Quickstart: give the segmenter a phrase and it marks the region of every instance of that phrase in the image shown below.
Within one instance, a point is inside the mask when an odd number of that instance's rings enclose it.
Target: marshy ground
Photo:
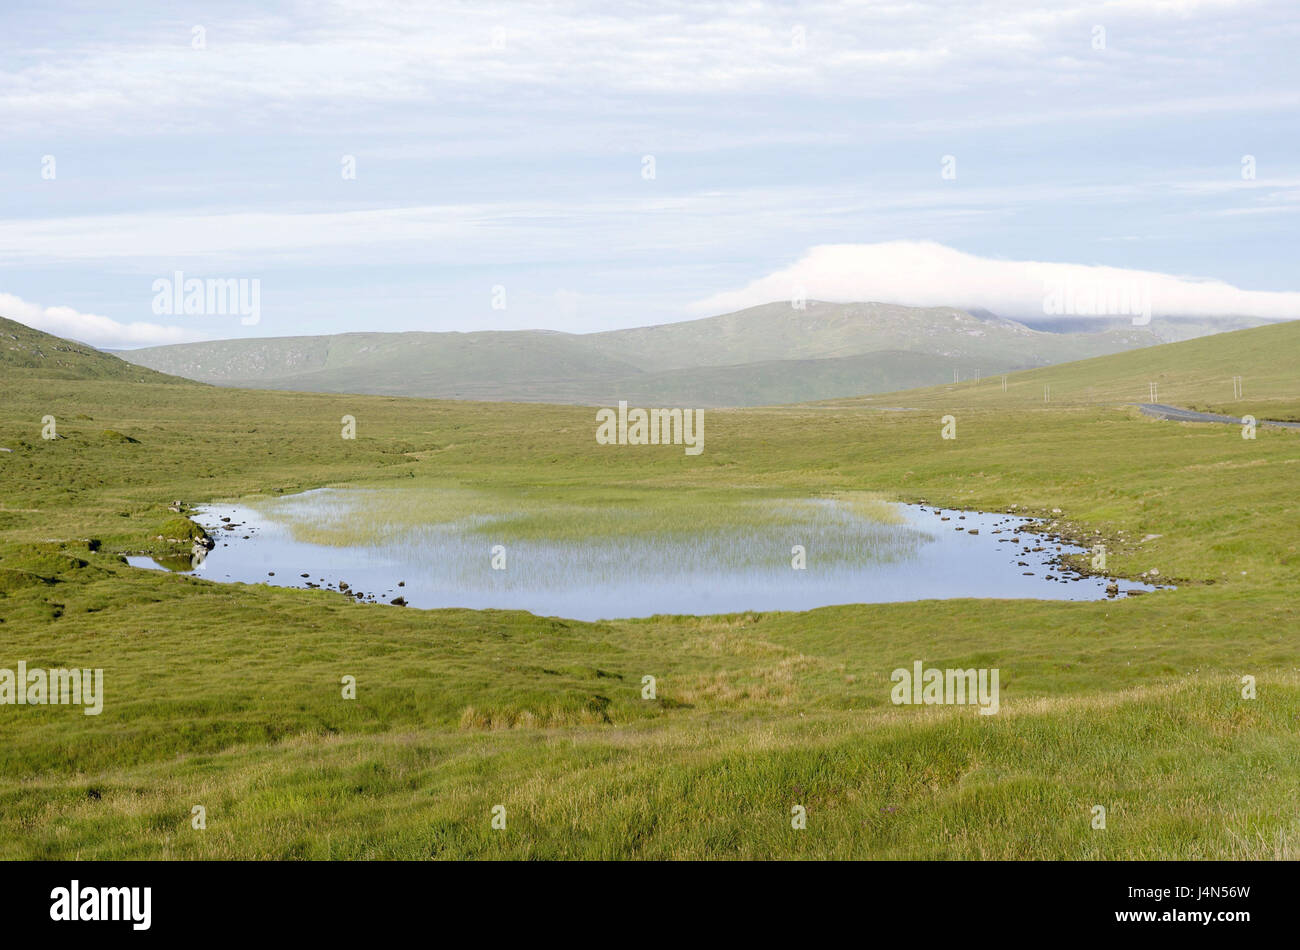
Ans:
[[[1042,406],[1036,374],[1001,406],[996,391],[946,389],[889,400],[918,412],[804,408],[711,412],[706,453],[595,445],[592,409],[220,390],[174,383],[0,379],[1,511],[0,666],[103,667],[106,697],[99,717],[66,707],[2,707],[0,730],[0,854],[6,857],[423,858],[527,857],[1294,858],[1300,855],[1300,683],[1296,477],[1300,448],[1295,432],[1263,428],[1248,442],[1229,426],[1176,424],[1081,399]],[[1177,587],[1115,601],[949,599],[592,623],[507,610],[420,610],[357,602],[336,592],[225,584],[129,567],[121,555],[171,553],[168,503],[285,495],[329,485],[396,486],[438,482],[552,508],[616,505],[651,494],[713,493],[732,502],[857,492],[934,507],[1016,512],[1056,522],[1061,536],[1107,546],[1109,572]],[[919,660],[940,667],[1001,669],[1001,711],[992,717],[968,707],[893,706],[889,672]],[[55,415],[63,439],[41,440],[42,416]],[[944,413],[957,415],[958,439],[939,438]],[[357,439],[339,438],[343,414],[357,418]],[[791,806],[807,807],[807,829],[791,829]],[[508,829],[491,829],[491,808],[506,806]],[[190,827],[195,804],[207,808],[207,830]],[[1108,809],[1104,832],[1090,826],[1096,804]],[[342,698],[342,677],[355,676],[356,699]],[[1258,684],[1255,699],[1243,698],[1244,676]],[[102,439],[108,428],[138,441]]]

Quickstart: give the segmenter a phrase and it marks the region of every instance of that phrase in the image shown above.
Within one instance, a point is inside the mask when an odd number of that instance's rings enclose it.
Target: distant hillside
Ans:
[[[839,304],[810,301],[802,311],[780,302],[701,320],[588,334],[530,331],[351,333],[330,336],[262,338],[173,345],[121,352],[122,358],[167,373],[225,386],[469,399],[604,404],[619,400],[706,406],[751,406],[815,400],[936,384],[957,375],[962,379],[1085,358],[1160,343],[1160,325],[1109,327],[1098,332],[1044,332],[986,313],[977,315],[950,308],[917,308],[871,303]]]
[[[1275,324],[1282,321],[1246,316],[1227,316],[1214,318],[1155,316],[1151,325],[1162,343],[1177,342],[1210,335]],[[1109,329],[1124,329],[1131,325],[1131,318],[1127,317],[1059,317],[1020,321],[1030,328],[1055,332],[1093,332]]]
[[[1238,416],[1250,414],[1259,419],[1300,420],[1300,321],[1290,321],[1010,374],[1005,393],[999,377],[897,393],[828,402],[832,406],[881,405],[925,408],[938,407],[1019,408],[1044,406],[1045,394],[1053,406],[1157,402]],[[1234,393],[1234,377],[1240,377],[1241,396]],[[1156,385],[1156,399],[1151,399],[1151,383]]]
[[[103,379],[163,383],[179,383],[185,381],[129,362],[86,345],[51,335],[0,316],[0,377],[31,377],[63,379]]]
[[[838,304],[810,301],[805,310],[795,310],[784,300],[734,313],[691,321],[593,334],[588,339],[597,350],[626,359],[638,359],[660,369],[743,364],[771,360],[835,358],[887,351],[904,351],[946,358],[962,377],[1008,365],[1031,366],[1149,345],[1161,339],[1146,328],[1070,333],[1040,332],[992,314],[976,315],[953,308],[917,308],[875,303]]]

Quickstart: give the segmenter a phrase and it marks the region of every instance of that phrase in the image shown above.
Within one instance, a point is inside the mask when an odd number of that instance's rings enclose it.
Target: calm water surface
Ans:
[[[388,542],[341,547],[296,540],[292,525],[347,518],[365,524],[365,492],[322,488],[254,508],[228,505],[201,508],[195,518],[217,540],[217,546],[196,568],[186,560],[162,565],[148,557],[127,558],[136,567],[179,569],[213,581],[341,589],[384,604],[400,596],[411,606],[522,609],[540,615],[589,620],[662,614],[710,614],[746,611],[799,611],[827,605],[973,597],[1090,600],[1106,598],[1108,578],[1082,577],[1057,565],[1060,556],[1085,550],[1048,536],[1025,533],[1023,517],[897,505],[902,524],[882,524],[863,517],[841,502],[825,499],[790,502],[783,524],[711,530],[707,536],[594,537],[581,542],[493,539],[491,517],[469,517],[458,523],[412,528]],[[792,569],[793,546],[806,549],[806,570]],[[1120,594],[1156,588],[1118,579]],[[505,570],[493,569],[493,547],[504,545]]]

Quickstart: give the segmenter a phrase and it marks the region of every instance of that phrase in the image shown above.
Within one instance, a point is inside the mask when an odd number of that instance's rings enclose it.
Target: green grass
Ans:
[[[709,412],[705,454],[687,458],[678,447],[598,447],[591,409],[224,390],[182,384],[0,377],[0,543],[0,667],[104,667],[106,698],[99,717],[68,707],[0,707],[0,856],[11,858],[718,858],[1300,858],[1300,649],[1296,648],[1300,433],[1263,429],[1249,442],[1234,427],[1164,423],[1109,404],[1120,384],[1158,366],[1152,350],[1141,367],[1034,370],[1007,401],[976,388],[915,393],[888,405],[921,406],[919,413],[882,413],[873,405]],[[1154,568],[1179,588],[1115,602],[956,600],[834,607],[814,611],[587,623],[510,611],[418,610],[355,603],[337,593],[229,585],[125,567],[121,553],[189,549],[166,541],[169,503],[285,494],[329,484],[401,488],[418,498],[451,483],[468,493],[559,510],[724,496],[732,504],[860,491],[895,500],[1038,514],[1073,536],[1107,543],[1111,570],[1131,577]],[[1002,711],[890,705],[889,673],[918,659],[931,666],[999,667]],[[1219,339],[1222,361],[1262,361],[1246,378],[1270,379],[1271,327]],[[1213,367],[1193,368],[1181,351],[1172,347],[1167,385],[1207,400]],[[1046,371],[1080,382],[1074,399],[1045,406],[1023,397]],[[63,440],[41,440],[42,416],[56,415]],[[958,439],[941,440],[941,414],[957,416]],[[790,829],[792,805],[808,808],[808,829]],[[357,417],[357,440],[339,438],[343,414]],[[507,807],[507,830],[490,829],[493,805]],[[1106,831],[1089,827],[1094,804],[1108,809]],[[206,806],[207,830],[190,828],[192,806]],[[1241,698],[1243,675],[1257,678],[1258,699]],[[341,698],[341,677],[356,676],[357,699]],[[657,698],[642,699],[642,677],[656,677]],[[1270,400],[1300,399],[1280,379]],[[104,440],[105,427],[132,436],[139,444]],[[1097,399],[1086,398],[1085,375],[1096,374]]]
[[[1240,417],[1250,413],[1258,419],[1300,422],[1300,321],[1293,321],[1031,370],[1009,375],[1007,392],[1003,393],[1001,375],[916,391],[897,393],[831,402],[825,405],[948,407],[952,406],[1028,410],[1049,407],[1151,403],[1149,383],[1157,383],[1157,402]],[[1241,376],[1243,398],[1234,397],[1233,376]],[[1044,403],[1045,386],[1050,402]]]

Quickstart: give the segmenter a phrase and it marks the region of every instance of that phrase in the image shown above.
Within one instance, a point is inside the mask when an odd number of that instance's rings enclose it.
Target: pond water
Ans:
[[[367,501],[384,493],[325,488],[267,503],[204,507],[195,517],[218,543],[203,561],[128,557],[133,566],[183,571],[214,581],[331,589],[368,602],[388,603],[400,596],[409,606],[521,609],[540,615],[589,620],[669,614],[712,614],[748,611],[799,611],[827,605],[975,597],[1092,600],[1107,598],[1107,584],[1116,583],[1120,594],[1157,588],[1131,581],[1079,575],[1059,562],[1060,556],[1085,550],[1053,536],[1027,533],[1025,517],[907,505],[890,505],[896,523],[881,522],[834,498],[764,502],[765,512],[780,517],[752,525],[714,525],[697,533],[608,533],[575,539],[493,537],[502,516],[476,515],[436,524],[409,526],[363,543],[326,544],[303,539],[305,524],[332,530],[340,519],[365,525]],[[803,569],[796,569],[795,545],[803,547]]]

